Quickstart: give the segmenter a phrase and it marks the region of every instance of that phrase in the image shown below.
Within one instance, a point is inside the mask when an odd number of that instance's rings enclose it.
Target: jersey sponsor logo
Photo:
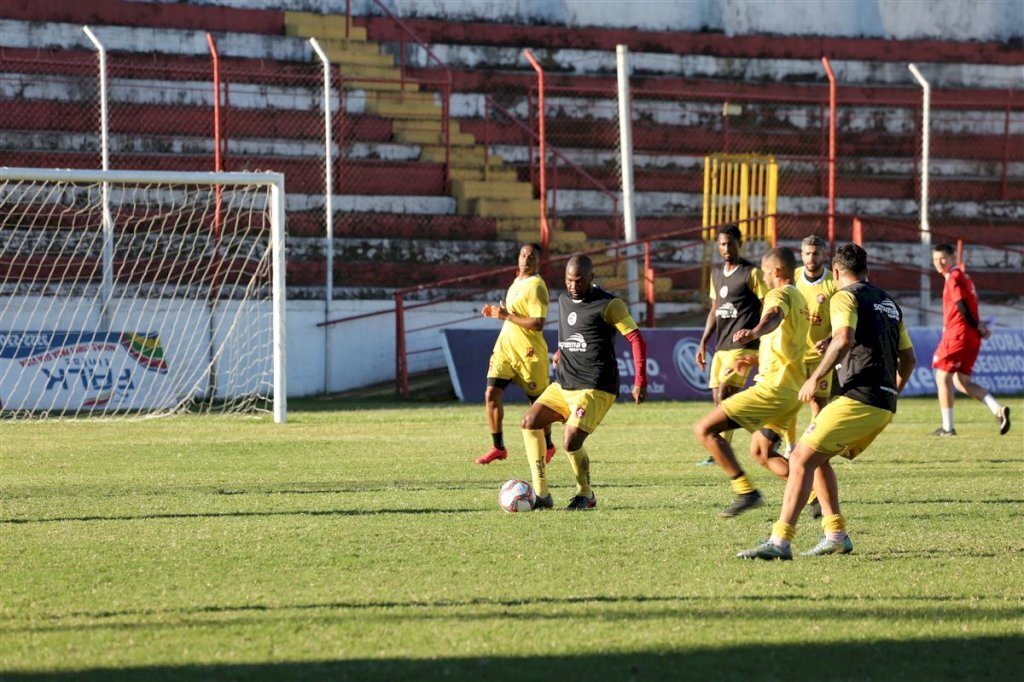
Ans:
[[[528,383],[528,389],[531,391],[535,391],[537,387],[537,383],[532,381]]]
[[[728,296],[729,290],[727,285],[722,285],[719,291],[719,297],[724,299]]]
[[[731,303],[727,302],[718,306],[716,310],[716,317],[723,319],[737,319],[739,314],[735,306]]]
[[[812,421],[808,426],[805,431],[805,434],[811,434],[816,428],[816,422]]]
[[[820,384],[819,382],[819,387],[821,390],[825,390],[828,386],[828,381],[826,380],[821,380]]]
[[[582,419],[585,415],[586,414],[586,410],[584,407],[580,406],[581,407],[577,407],[575,411],[575,415],[578,419]]]
[[[898,321],[900,318],[900,314],[898,308],[892,300],[887,299],[879,303],[873,304],[873,309],[877,312],[884,314],[890,318]]]
[[[697,363],[695,357],[700,345],[695,339],[683,338],[676,343],[673,352],[673,363],[678,374],[691,388],[703,392],[708,392],[709,374],[710,370],[708,365],[702,370]]]
[[[564,340],[560,340],[558,344],[560,350],[563,350],[569,352],[582,352],[587,350],[587,343],[581,333],[574,333]]]
[[[577,320],[577,313],[571,311],[567,317],[567,325],[574,326]]]
[[[816,300],[819,304],[823,304],[826,300],[826,296],[824,294],[820,293],[816,295]]]

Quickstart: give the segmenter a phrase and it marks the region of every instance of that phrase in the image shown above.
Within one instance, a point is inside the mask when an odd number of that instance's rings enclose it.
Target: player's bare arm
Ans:
[[[799,399],[803,402],[809,403],[813,401],[818,382],[823,378],[825,374],[833,368],[842,354],[852,345],[854,337],[854,329],[850,327],[841,327],[835,330],[830,342],[823,355],[821,362],[804,384],[799,392]]]
[[[701,370],[706,369],[706,348],[707,344],[715,330],[717,321],[717,299],[712,299],[704,331],[700,340],[699,346],[695,356],[696,361]]]
[[[529,331],[541,331],[545,322],[544,318],[535,318],[516,315],[507,310],[503,300],[497,306],[489,304],[484,305],[480,313],[485,317],[505,321],[509,321]]]
[[[912,374],[916,366],[916,355],[913,347],[898,351],[898,360],[896,390],[901,393],[909,381]]]
[[[742,329],[736,332],[733,336],[733,342],[745,344],[750,343],[775,330],[782,322],[784,318],[784,313],[777,305],[764,313],[757,326],[752,329]]]

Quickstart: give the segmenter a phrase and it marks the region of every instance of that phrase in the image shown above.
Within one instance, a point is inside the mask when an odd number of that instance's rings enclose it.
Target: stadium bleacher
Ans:
[[[5,166],[98,167],[95,55],[80,26],[89,23],[110,50],[112,168],[212,171],[212,87],[205,31],[215,31],[223,76],[227,82],[225,170],[275,169],[286,173],[292,262],[288,272],[293,297],[317,296],[323,281],[323,161],[319,66],[306,39],[317,34],[341,68],[344,95],[337,128],[343,152],[337,157],[335,285],[341,297],[380,298],[395,288],[493,269],[513,262],[516,241],[535,238],[538,208],[529,139],[522,129],[535,76],[521,56],[521,45],[534,47],[548,70],[547,140],[569,161],[549,170],[557,213],[554,248],[565,251],[616,239],[619,222],[611,213],[619,175],[614,93],[614,45],[624,43],[633,50],[634,140],[639,237],[643,238],[700,224],[703,155],[722,150],[767,152],[780,158],[780,212],[792,217],[781,236],[793,239],[824,230],[825,192],[822,160],[828,92],[818,57],[829,54],[840,84],[836,213],[866,218],[865,239],[908,244],[917,241],[918,89],[911,86],[905,63],[918,61],[933,80],[932,226],[937,235],[961,236],[974,246],[979,286],[1017,257],[993,247],[1021,244],[1024,197],[1024,105],[1019,96],[1021,53],[999,43],[744,36],[589,28],[567,32],[552,27],[456,23],[413,18],[405,22],[448,67],[445,71],[428,57],[427,48],[405,42],[406,73],[397,68],[404,28],[386,16],[356,16],[347,42],[338,34],[344,20],[288,11],[289,2],[274,10],[119,0],[96,0],[87,4],[13,1],[0,10],[0,114]],[[451,177],[446,174],[442,127],[444,82],[451,75]],[[893,269],[889,286],[912,288],[918,275]],[[693,289],[697,274],[673,277],[671,287]],[[493,102],[523,120],[485,116]],[[742,114],[723,117],[723,100],[740,104]],[[396,82],[407,77],[419,82],[400,92]],[[1013,293],[1020,283],[1000,281],[1001,290]],[[848,221],[840,221],[840,236],[849,237]]]

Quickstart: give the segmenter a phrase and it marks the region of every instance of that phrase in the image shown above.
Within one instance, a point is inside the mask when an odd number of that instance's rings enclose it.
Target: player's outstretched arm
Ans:
[[[635,378],[632,393],[635,404],[641,404],[646,400],[647,394],[646,359],[647,352],[646,343],[639,329],[635,329],[625,334],[625,338],[630,342],[634,366],[634,374]]]
[[[538,318],[522,316],[511,313],[505,306],[504,301],[500,301],[498,306],[488,304],[483,306],[481,313],[484,317],[505,321],[509,321],[529,331],[541,331],[545,322],[545,318]]]
[[[706,366],[706,348],[707,344],[715,330],[717,321],[717,299],[711,299],[711,306],[707,317],[704,331],[701,337],[695,359],[700,369],[704,370]]]
[[[757,326],[752,329],[742,329],[733,334],[733,342],[746,344],[756,340],[773,331],[780,325],[784,318],[784,311],[779,307],[775,306],[764,312]]]

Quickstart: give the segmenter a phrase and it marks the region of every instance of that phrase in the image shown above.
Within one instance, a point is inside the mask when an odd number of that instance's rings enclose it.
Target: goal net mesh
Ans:
[[[19,180],[0,175],[0,409],[3,417],[28,418],[87,415],[149,417],[190,411],[237,413],[269,410],[273,391],[270,184],[212,186],[169,182],[96,182]]]

